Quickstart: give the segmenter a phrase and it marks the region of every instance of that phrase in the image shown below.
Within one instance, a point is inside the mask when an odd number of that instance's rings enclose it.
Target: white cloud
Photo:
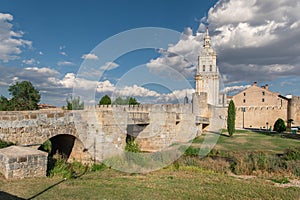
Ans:
[[[66,52],[62,51],[60,52],[59,53],[64,56],[68,56]]]
[[[22,63],[26,64],[27,65],[31,65],[38,64],[40,63],[33,58],[30,59],[21,61],[23,62]]]
[[[106,80],[102,82],[98,82],[97,85],[97,92],[101,93],[105,93],[109,92],[112,93],[115,89],[114,83],[113,85],[109,80]]]
[[[117,96],[126,96],[143,97],[158,97],[161,95],[155,91],[151,90],[148,89],[137,85],[132,85],[134,86],[125,86],[121,88],[117,88],[117,91],[116,89],[115,94],[117,94]]]
[[[183,98],[184,99],[186,95],[191,103],[192,95],[195,91],[194,89],[185,89],[181,90],[175,90],[170,93],[165,94],[161,94],[157,100],[155,101],[160,102],[183,102]]]
[[[43,67],[44,68],[32,67],[28,67],[24,69],[24,71],[28,71],[40,74],[51,75],[57,75],[60,73],[54,69]]]
[[[224,90],[225,92],[230,94],[235,93],[241,92],[242,91],[250,87],[252,85],[242,85],[240,86],[229,86],[224,88]]]
[[[147,65],[151,72],[158,74],[164,71],[170,71],[170,68],[172,68],[186,77],[191,77],[194,75],[197,63],[197,59],[200,49],[202,45],[201,36],[200,34],[193,35],[192,29],[186,28],[181,37],[178,43],[174,45],[170,45],[167,50],[160,50],[161,56],[155,59],[150,60],[150,61]]]
[[[13,24],[10,22],[13,20],[13,16],[9,14],[6,14],[0,13],[0,58],[3,62],[7,62],[11,60],[19,59],[18,54],[22,53],[22,48],[28,46],[26,47],[31,47],[32,43],[31,41],[26,40],[22,39],[22,38],[24,34],[22,31],[16,32],[13,29]]]
[[[195,35],[189,27],[185,30],[177,44],[170,45],[166,51],[160,51],[161,56],[150,61],[147,65],[152,73],[158,73],[164,71],[168,71],[170,66],[187,77],[193,77],[197,63],[197,58],[202,47],[203,41],[203,33],[208,22],[213,46],[217,51],[218,59],[218,66],[225,83],[237,83],[245,81],[268,81],[283,77],[294,76],[300,76],[300,55],[295,52],[300,52],[300,11],[300,4],[298,0],[291,0],[287,1],[281,0],[277,1],[267,0],[251,0],[247,1],[241,0],[219,0],[214,7],[209,9],[208,16],[201,19],[198,30]]]
[[[73,62],[67,61],[61,61],[56,64],[59,66],[74,66],[75,64]]]
[[[100,70],[108,70],[106,71],[114,69],[120,66],[118,65],[120,64],[118,64],[114,62],[106,62],[102,67],[101,65]]]
[[[99,59],[97,55],[91,53],[87,54],[82,55],[82,57],[80,58],[85,59],[98,60]]]
[[[39,55],[43,55],[45,54],[41,51],[39,51],[38,53]]]

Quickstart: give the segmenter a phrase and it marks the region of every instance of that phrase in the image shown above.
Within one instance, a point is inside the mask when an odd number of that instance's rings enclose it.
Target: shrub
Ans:
[[[125,151],[128,152],[139,153],[140,151],[139,145],[138,144],[135,140],[131,139],[130,139],[126,142]]]
[[[285,131],[286,131],[286,127],[285,123],[283,119],[279,118],[279,120],[278,118],[274,125],[274,129],[273,130],[279,133],[281,133]]]
[[[283,158],[286,160],[300,160],[300,148],[296,148],[292,149],[288,148],[290,149],[287,149],[283,155]]]
[[[3,148],[14,145],[15,144],[11,142],[7,142],[0,140],[0,148]]]
[[[92,169],[91,170],[95,172],[96,171],[102,171],[106,169],[107,168],[105,164],[101,163],[102,164],[94,164],[92,165]]]
[[[39,150],[44,151],[50,153],[52,149],[52,144],[50,140],[48,140],[44,142],[39,148]]]
[[[191,146],[190,146],[186,149],[185,150],[184,155],[189,156],[199,156],[200,149],[199,148],[195,148]],[[183,148],[182,146],[181,150]]]
[[[69,163],[60,155],[58,154],[56,154],[52,157],[48,158],[48,164],[47,175],[51,177],[73,178],[75,178],[83,174],[88,170],[88,166],[83,164],[79,162],[75,162]]]

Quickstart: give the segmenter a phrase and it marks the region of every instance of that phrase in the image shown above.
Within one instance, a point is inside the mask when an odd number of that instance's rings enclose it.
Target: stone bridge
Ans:
[[[161,150],[177,142],[186,142],[193,138],[203,130],[201,129],[209,124],[209,118],[192,114],[193,104],[188,104],[184,105],[180,104],[172,105],[152,105],[130,106],[106,106],[86,107],[85,110],[71,111],[55,109],[32,111],[4,111],[0,112],[0,140],[13,142],[19,145],[38,147],[49,139],[52,143],[52,153],[58,152],[62,153],[71,159],[81,160],[86,161],[92,159],[100,161],[103,159],[123,152],[126,144],[126,138],[131,137],[137,141],[143,151],[153,152]]]

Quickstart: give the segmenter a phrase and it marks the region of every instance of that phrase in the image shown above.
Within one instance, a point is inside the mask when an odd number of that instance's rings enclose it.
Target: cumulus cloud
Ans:
[[[75,64],[73,62],[67,61],[61,61],[56,64],[59,66],[74,66]]]
[[[219,56],[219,67],[221,72],[226,74],[229,82],[253,81],[268,81],[287,76],[300,75],[299,60],[300,62],[300,55],[294,52],[299,52],[300,48],[300,37],[299,33],[300,29],[299,25],[300,19],[300,15],[299,11],[300,7],[299,1],[295,0],[284,1],[256,0],[245,1],[241,0],[220,0],[214,7],[210,8],[207,18],[203,21],[208,24],[212,34],[212,40]],[[199,31],[203,31],[203,22],[199,27]]]
[[[229,86],[224,88],[224,90],[226,93],[231,95],[232,94],[236,94],[250,87],[252,85],[243,85],[237,86],[238,85],[234,86]]]
[[[193,32],[191,28],[186,28],[177,44],[170,45],[167,50],[160,50],[161,56],[155,59],[151,59],[149,63],[147,63],[147,67],[149,68],[152,73],[158,74],[163,71],[170,71],[169,69],[170,67],[174,69],[186,77],[192,77],[195,71],[197,63],[197,58],[202,44],[201,42],[201,38],[200,34],[193,35]]]
[[[91,53],[87,54],[82,55],[82,57],[80,58],[84,59],[97,60],[99,59],[97,55]]]
[[[170,67],[175,69],[187,77],[193,77],[198,56],[203,44],[203,36],[208,23],[213,46],[216,49],[218,57],[218,66],[222,76],[226,84],[238,83],[247,81],[251,82],[256,81],[261,82],[274,80],[285,77],[294,76],[300,76],[300,56],[298,52],[300,51],[300,3],[296,0],[283,1],[259,0],[220,0],[209,10],[207,17],[201,18],[198,30],[193,32],[190,28],[185,29],[178,43],[171,45],[164,51],[160,50],[161,56],[150,61],[147,65],[151,72],[157,73]]]
[[[22,48],[25,47],[31,47],[32,43],[31,41],[26,40],[22,39],[22,38],[24,34],[21,30],[17,32],[13,30],[13,25],[11,22],[13,19],[13,15],[9,14],[0,13],[0,59],[4,62],[9,62],[7,61],[18,59],[18,54],[22,53]]]
[[[143,97],[158,97],[161,95],[155,91],[151,90],[148,89],[137,85],[132,85],[134,86],[126,86],[121,88],[117,88],[115,92],[116,95],[117,93],[117,96],[126,96]]]
[[[114,62],[106,62],[102,67],[101,65],[100,70],[107,70],[108,71],[116,68],[119,67],[119,64],[118,64]]]
[[[33,58],[30,58],[32,59],[24,60],[22,62],[23,64],[30,65],[38,64],[40,63]]]

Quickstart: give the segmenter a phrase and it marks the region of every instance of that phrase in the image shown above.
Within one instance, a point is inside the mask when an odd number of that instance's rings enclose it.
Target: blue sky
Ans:
[[[300,95],[299,82],[300,71],[299,66],[300,59],[299,55],[300,41],[299,32],[300,26],[299,3],[295,0],[280,1],[276,2],[269,0],[252,0],[248,1],[238,0],[202,0],[175,1],[167,0],[162,1],[154,0],[106,1],[86,0],[61,1],[55,0],[48,1],[28,0],[1,0],[0,5],[0,68],[1,72],[0,89],[0,94],[9,97],[7,90],[8,86],[16,81],[29,80],[39,89],[42,95],[42,103],[48,103],[60,106],[65,104],[65,99],[72,94],[74,85],[79,85],[84,88],[93,83],[97,88],[95,101],[105,94],[127,96],[134,96],[138,99],[145,102],[175,102],[182,98],[187,92],[190,97],[192,91],[195,68],[176,56],[164,53],[158,49],[144,49],[128,53],[115,60],[101,64],[110,64],[108,70],[92,83],[84,78],[77,80],[75,78],[84,59],[101,62],[101,55],[94,55],[91,51],[100,43],[117,34],[131,29],[145,27],[157,27],[166,28],[185,34],[177,39],[171,40],[172,44],[164,50],[186,57],[193,65],[201,46],[204,27],[207,23],[212,36],[213,44],[218,54],[218,64],[227,90],[232,91],[241,89],[255,81],[262,85],[268,83],[271,89],[284,95],[289,94]],[[153,84],[131,82],[126,89],[124,83],[116,93],[117,87],[125,73],[142,64],[135,76],[145,80],[152,77]],[[184,82],[176,81],[169,77],[165,79],[159,88],[157,74],[166,71],[164,65],[172,65],[174,69],[185,77]],[[169,87],[165,81],[170,80]],[[185,85],[187,80],[191,85]]]

